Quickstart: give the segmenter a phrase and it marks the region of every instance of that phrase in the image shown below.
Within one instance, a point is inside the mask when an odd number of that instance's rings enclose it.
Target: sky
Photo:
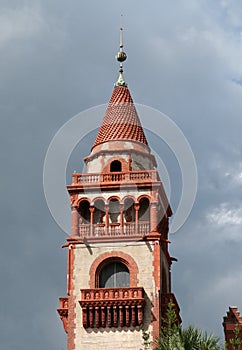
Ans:
[[[0,270],[1,278],[0,347],[6,350],[40,350],[66,350],[66,337],[57,313],[58,298],[66,294],[66,251],[60,247],[65,241],[66,235],[53,219],[46,203],[43,188],[43,164],[49,144],[61,126],[81,111],[108,102],[118,75],[118,67],[114,57],[118,49],[120,14],[123,14],[125,52],[129,55],[125,65],[125,77],[135,102],[155,108],[169,116],[180,128],[189,142],[196,161],[198,173],[198,186],[196,199],[191,214],[179,231],[171,235],[170,254],[179,260],[172,267],[172,287],[180,306],[184,326],[191,324],[222,337],[222,319],[230,305],[236,305],[242,311],[242,136],[242,10],[240,1],[233,0],[209,1],[203,0],[124,1],[120,2],[108,1],[20,0],[0,1],[0,98],[1,120],[0,136],[1,144],[1,237]],[[164,151],[164,156],[171,182],[171,205],[175,214],[181,190],[181,175],[170,156]],[[67,171],[67,180],[73,170],[81,169],[82,160],[90,146],[94,135],[89,138],[90,145],[74,149]],[[152,145],[152,133],[148,140]]]

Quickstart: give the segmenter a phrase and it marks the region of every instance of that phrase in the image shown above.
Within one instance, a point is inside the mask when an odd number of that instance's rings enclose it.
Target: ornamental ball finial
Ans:
[[[117,62],[118,60],[120,68],[119,71],[119,77],[116,83],[115,82],[115,86],[127,86],[127,85],[124,79],[122,74],[123,72],[123,67],[122,63],[127,59],[127,55],[126,54],[123,50],[123,30],[122,23],[121,23],[120,30],[120,46],[119,44],[120,49],[116,56],[115,55]],[[121,22],[122,22],[122,14],[121,16]]]
[[[116,56],[116,60],[119,62],[124,62],[126,60],[127,56],[125,52],[121,51],[119,51]]]

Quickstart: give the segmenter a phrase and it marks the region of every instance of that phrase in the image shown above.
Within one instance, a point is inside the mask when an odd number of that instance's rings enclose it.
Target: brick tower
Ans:
[[[120,64],[120,74],[115,86],[100,128],[89,156],[85,158],[86,170],[84,174],[73,174],[71,185],[67,187],[71,199],[72,217],[72,232],[65,245],[68,249],[68,264],[67,297],[61,297],[58,311],[67,334],[68,350],[103,350],[128,349],[139,350],[143,345],[141,326],[149,333],[153,342],[158,337],[161,324],[168,302],[172,299],[179,318],[179,307],[174,296],[171,292],[170,271],[172,260],[168,251],[168,221],[172,213],[161,181],[157,172],[155,158],[151,153],[131,96],[123,77],[122,62],[127,58],[123,50],[121,30],[120,50],[116,57]]]
[[[226,349],[228,350],[232,350],[236,349],[241,350],[242,348],[242,317],[239,312],[237,307],[233,306],[232,305],[227,313],[227,314],[223,319],[223,324],[225,336],[226,345],[227,345]]]

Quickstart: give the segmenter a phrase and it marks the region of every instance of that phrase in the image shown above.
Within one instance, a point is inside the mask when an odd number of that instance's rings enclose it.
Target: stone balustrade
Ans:
[[[102,238],[119,237],[127,238],[128,237],[133,237],[135,236],[140,237],[144,236],[150,232],[150,224],[147,220],[142,222],[138,222],[138,227],[137,231],[135,222],[130,222],[124,223],[122,227],[119,223],[109,223],[108,227],[103,224],[93,224],[95,225],[87,224],[79,224],[79,231],[80,237],[90,239]]]
[[[135,182],[133,183],[143,182],[160,181],[158,173],[156,170],[146,170],[142,171],[119,172],[99,173],[90,173],[82,174],[74,173],[72,176],[72,185],[85,184],[93,184],[114,183],[118,183]]]

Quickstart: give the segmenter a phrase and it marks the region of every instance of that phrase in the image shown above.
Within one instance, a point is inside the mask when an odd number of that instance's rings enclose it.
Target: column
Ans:
[[[126,323],[125,321],[127,327],[129,327],[130,321],[130,309],[129,305],[126,305],[125,308],[125,319]]]
[[[158,226],[157,217],[157,204],[153,202],[150,205],[150,229],[151,233],[153,231],[157,232],[157,224]]]
[[[108,235],[109,229],[109,206],[107,205],[105,205],[105,235]]]
[[[106,326],[106,322],[105,307],[104,306],[101,306],[101,326],[104,328]]]
[[[118,326],[118,308],[115,304],[115,306],[113,306],[113,326],[116,327]]]
[[[90,236],[93,237],[94,229],[94,215],[95,207],[93,206],[91,207],[89,207],[90,213]]]
[[[123,307],[121,304],[119,307],[119,311],[120,325],[122,328],[124,325],[124,316]]]
[[[99,308],[97,305],[95,308],[95,323],[97,328],[99,328],[100,324],[100,315]]]
[[[94,326],[94,317],[93,313],[94,311],[92,306],[90,306],[89,309],[89,319],[90,327],[93,328]]]
[[[111,327],[112,325],[112,319],[111,310],[111,306],[107,306],[107,323],[108,327]]]
[[[138,310],[138,325],[140,326],[142,324],[143,318],[143,310],[141,305],[139,305],[137,306]]]
[[[72,232],[71,236],[74,238],[80,237],[79,236],[79,217],[78,206],[72,206]]]
[[[123,215],[124,205],[122,204],[120,204],[120,235],[123,235],[124,231],[124,220]]]
[[[131,308],[131,318],[132,326],[135,327],[136,325],[136,314],[135,305],[132,305]]]
[[[83,319],[83,327],[86,328],[88,327],[87,318],[87,308],[86,307],[82,307]]]
[[[134,204],[135,212],[135,234],[138,235],[139,233],[139,211],[140,205],[138,204]]]

